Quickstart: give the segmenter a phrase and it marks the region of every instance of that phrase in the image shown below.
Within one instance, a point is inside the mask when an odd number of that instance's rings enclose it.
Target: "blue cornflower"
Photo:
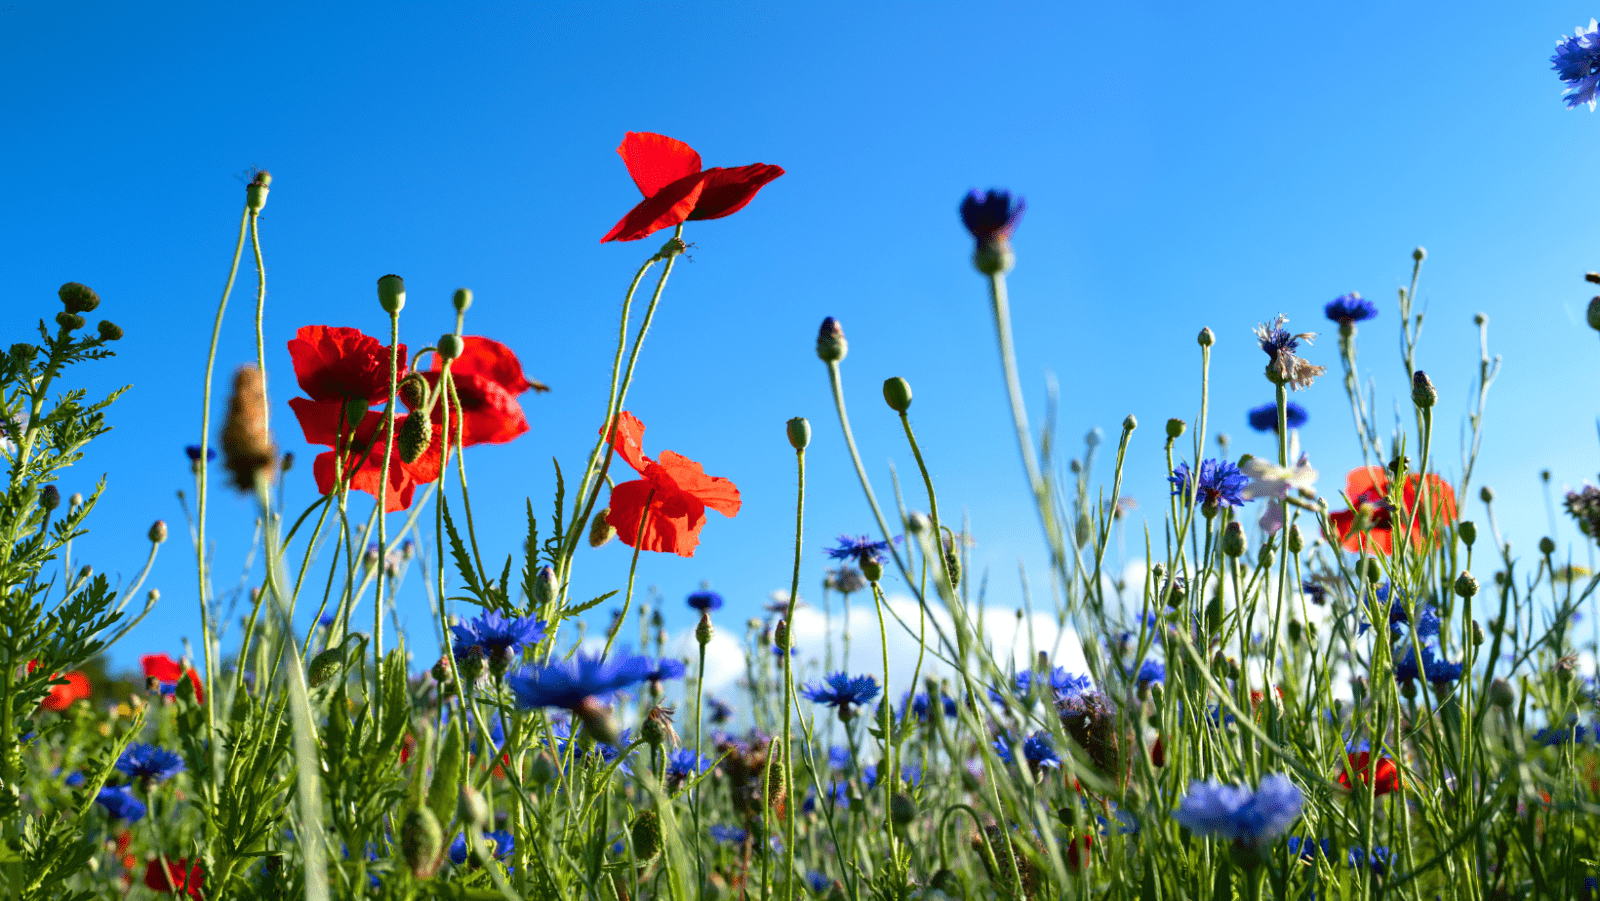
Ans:
[[[487,611],[472,620],[450,627],[455,639],[452,651],[455,659],[461,660],[478,655],[488,659],[492,666],[504,667],[526,647],[535,644],[545,636],[546,622],[530,617],[506,617],[495,611]]]
[[[1391,860],[1391,853],[1389,848],[1382,846],[1374,846],[1370,861],[1367,855],[1360,846],[1351,846],[1348,851],[1347,858],[1349,865],[1352,869],[1359,869],[1364,863],[1375,873],[1379,875],[1385,875]]]
[[[198,463],[201,456],[201,449],[200,445],[188,445],[185,449],[186,456],[193,463]],[[218,454],[217,448],[212,447],[207,447],[205,455],[207,462],[214,460]]]
[[[808,873],[806,878],[809,886],[814,893],[822,894],[828,891],[832,884],[830,878],[822,872],[813,870]]]
[[[1142,686],[1155,683],[1164,683],[1166,672],[1164,664],[1160,661],[1148,658],[1139,668],[1135,681]]]
[[[659,682],[671,679],[683,678],[687,671],[687,666],[682,660],[673,658],[661,658],[652,665],[645,675],[646,680],[653,682]]]
[[[1193,782],[1173,817],[1196,836],[1218,836],[1258,847],[1285,832],[1300,815],[1304,804],[1303,794],[1286,776],[1279,774],[1264,776],[1256,790],[1240,785],[1225,785],[1217,781]]]
[[[1312,603],[1322,607],[1327,601],[1327,587],[1321,583],[1311,580],[1302,581],[1301,590]]]
[[[831,769],[842,771],[850,769],[852,761],[852,755],[848,747],[838,745],[829,747],[828,754],[829,765]]]
[[[80,786],[86,779],[83,773],[75,770],[67,775],[62,782],[65,786],[74,788]]]
[[[1032,770],[1051,769],[1059,767],[1062,761],[1050,742],[1048,733],[1041,730],[1025,738],[1022,744],[1023,755]],[[993,746],[1001,760],[1007,763],[1013,762],[1013,754],[1009,743],[1003,736],[994,742]]]
[[[1317,840],[1296,836],[1292,836],[1287,839],[1286,843],[1291,854],[1297,855],[1307,862],[1314,862],[1319,856],[1326,858],[1331,854],[1331,841],[1327,839]]]
[[[843,718],[848,718],[852,707],[869,703],[879,695],[879,686],[871,675],[851,677],[844,672],[838,672],[827,677],[823,682],[804,685],[800,690],[800,694],[813,702],[835,707]]]
[[[1276,432],[1278,423],[1276,403],[1268,403],[1251,409],[1248,413],[1249,425],[1258,432]],[[1292,402],[1287,404],[1285,413],[1289,428],[1301,428],[1308,420],[1308,412],[1300,405]]]
[[[587,698],[606,699],[621,689],[643,681],[651,667],[650,659],[624,652],[610,658],[579,653],[569,660],[528,668],[506,678],[520,708],[551,707],[578,708]]]
[[[177,753],[155,746],[139,743],[135,743],[128,746],[115,764],[116,768],[134,779],[162,782],[186,769],[185,763]]]
[[[101,789],[96,798],[97,803],[101,804],[112,818],[136,823],[147,814],[147,805],[132,794],[131,788],[125,785],[114,787],[108,786]]]
[[[1249,478],[1234,464],[1225,460],[1207,459],[1201,462],[1197,481],[1196,498],[1205,510],[1214,512],[1222,506],[1239,507],[1245,502],[1240,493],[1249,483]],[[1180,463],[1168,479],[1173,486],[1172,496],[1186,499],[1190,496],[1192,475],[1187,463]]]
[[[508,832],[502,830],[486,831],[482,837],[493,845],[493,857],[497,860],[505,860],[514,852],[515,846],[514,837]],[[452,862],[457,865],[463,865],[468,860],[468,849],[465,834],[458,834],[450,846],[448,853]]]
[[[744,830],[733,826],[713,825],[709,829],[710,834],[718,843],[735,844],[741,844],[747,840],[749,834]]]
[[[1416,658],[1415,648],[1409,646],[1404,656],[1395,666],[1395,678],[1397,682],[1408,682],[1422,676],[1435,685],[1445,685],[1460,678],[1464,667],[1463,663],[1452,663],[1435,656],[1435,650],[1432,645],[1424,643],[1422,649],[1423,658],[1420,674]]]
[[[933,703],[928,693],[920,692],[913,695],[908,690],[907,694],[903,697],[901,715],[903,719],[908,709],[920,722],[926,722],[933,708]],[[940,692],[940,705],[944,716],[948,718],[954,718],[958,716],[956,700]]]
[[[1315,333],[1290,333],[1284,326],[1289,321],[1287,316],[1281,314],[1272,322],[1258,324],[1254,330],[1259,346],[1269,357],[1267,375],[1274,383],[1287,385],[1296,390],[1301,390],[1311,385],[1314,379],[1325,372],[1324,367],[1313,365],[1295,355],[1300,342],[1314,343]]]
[[[697,755],[692,749],[682,748],[675,751],[668,757],[666,770],[669,780],[675,779],[680,782],[700,773],[710,766],[712,760],[704,755]]]
[[[1568,86],[1563,98],[1570,109],[1586,102],[1593,111],[1596,105],[1596,95],[1600,88],[1600,29],[1592,18],[1587,29],[1579,25],[1571,38],[1564,37],[1558,42],[1556,51],[1551,59],[1553,68]]]
[[[907,764],[902,767],[901,776],[903,781],[913,786],[919,784],[923,774],[922,768],[914,764]],[[878,766],[871,765],[864,768],[862,773],[863,782],[867,788],[876,788],[878,781]]]
[[[331,627],[337,620],[337,612],[331,612],[323,615],[318,619],[318,626],[324,628]]]
[[[964,197],[960,207],[960,214],[964,225],[981,247],[1007,241],[1018,224],[1025,209],[1025,201],[1020,197],[1013,197],[1007,190],[992,189],[986,192],[971,191]]]
[[[1374,303],[1361,297],[1358,292],[1352,292],[1336,298],[1325,306],[1325,315],[1331,321],[1344,325],[1364,321],[1376,317],[1379,311]]]
[[[1401,634],[1400,625],[1409,623],[1404,594],[1398,591],[1392,591],[1390,583],[1385,582],[1376,588],[1375,595],[1378,601],[1390,603],[1390,607],[1388,620],[1392,634],[1398,638]],[[1438,637],[1441,626],[1441,620],[1437,607],[1428,603],[1423,603],[1418,613],[1418,635],[1425,639]],[[1369,630],[1371,624],[1362,620],[1358,626],[1358,636]]]
[[[853,560],[859,566],[869,562],[881,564],[886,560],[890,547],[889,541],[874,541],[868,536],[852,537],[848,535],[840,535],[836,546],[827,551],[829,558],[837,560]]]
[[[706,703],[709,708],[707,719],[713,724],[720,724],[732,719],[734,715],[733,708],[728,703],[717,698],[706,698]]]
[[[724,603],[723,599],[718,593],[708,590],[701,590],[688,595],[687,604],[693,609],[703,612],[708,612],[720,609]]]
[[[1556,746],[1570,744],[1583,744],[1587,742],[1590,734],[1588,727],[1579,723],[1576,715],[1568,716],[1566,724],[1558,728],[1554,727],[1548,727],[1542,728],[1535,733],[1534,740],[1545,746]]]

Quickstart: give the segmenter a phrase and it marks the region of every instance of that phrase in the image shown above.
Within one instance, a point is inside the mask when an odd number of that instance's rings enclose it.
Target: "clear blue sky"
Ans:
[[[1394,299],[1418,243],[1430,251],[1420,296],[1428,315],[1421,360],[1440,387],[1445,471],[1455,474],[1455,435],[1476,358],[1474,312],[1485,311],[1506,369],[1492,397],[1480,479],[1498,487],[1513,540],[1529,549],[1547,530],[1537,471],[1574,486],[1599,469],[1592,390],[1600,343],[1582,321],[1585,269],[1600,268],[1600,224],[1587,210],[1600,118],[1564,108],[1548,61],[1556,39],[1600,10],[1572,2],[1341,4],[909,4],[864,11],[859,4],[302,5],[296,8],[13,3],[1,8],[0,323],[9,342],[55,311],[54,288],[70,279],[93,285],[127,335],[114,362],[86,369],[95,388],[134,383],[112,414],[113,431],[61,487],[68,494],[108,471],[109,490],[76,554],[115,575],[135,572],[151,519],[174,526],[152,579],[165,599],[115,657],[169,650],[197,630],[192,562],[174,492],[191,484],[181,447],[198,439],[203,356],[251,166],[276,176],[262,224],[269,273],[269,367],[281,444],[310,462],[285,406],[294,386],[283,343],[304,323],[384,329],[372,284],[391,270],[407,278],[406,340],[419,347],[450,326],[453,288],[477,292],[468,330],[507,342],[553,393],[524,397],[531,434],[469,455],[482,531],[497,555],[520,544],[522,496],[548,511],[553,457],[576,469],[600,420],[617,306],[630,274],[658,242],[600,245],[597,240],[639,197],[613,150],[626,130],[658,131],[692,143],[710,165],[779,164],[789,171],[734,218],[689,224],[693,260],[675,272],[628,406],[648,424],[647,449],[676,449],[740,485],[746,506],[735,521],[712,514],[695,559],[647,555],[640,584],[661,587],[678,628],[690,621],[677,601],[706,578],[732,601],[730,625],[789,580],[794,465],[783,421],[804,414],[814,423],[803,591],[815,592],[831,536],[869,527],[811,342],[823,316],[840,317],[852,343],[845,370],[858,438],[881,491],[891,458],[907,473],[910,459],[877,390],[885,376],[907,376],[917,393],[913,413],[947,510],[969,510],[994,604],[1015,604],[1019,557],[1043,584],[1043,555],[1008,424],[987,304],[954,209],[966,189],[1005,185],[1028,198],[1011,282],[1020,360],[1036,424],[1042,417],[1045,373],[1061,380],[1065,438],[1139,416],[1127,490],[1153,510],[1162,492],[1161,423],[1195,413],[1196,330],[1215,329],[1214,422],[1234,436],[1236,452],[1267,447],[1244,426],[1244,410],[1272,397],[1248,328],[1280,311],[1327,336],[1309,356],[1336,369],[1337,346],[1320,306],[1352,289],[1378,301],[1384,313],[1362,330],[1366,369],[1380,378],[1380,409],[1406,397],[1396,350]],[[1298,396],[1313,418],[1301,436],[1331,493],[1359,458],[1337,377]],[[218,579],[236,572],[248,538],[248,503],[219,494]],[[253,358],[248,273],[225,327],[220,372]],[[628,553],[616,544],[582,556],[578,595],[621,585]],[[292,509],[314,498],[308,465],[289,476]],[[420,628],[424,614],[414,586],[406,611]]]

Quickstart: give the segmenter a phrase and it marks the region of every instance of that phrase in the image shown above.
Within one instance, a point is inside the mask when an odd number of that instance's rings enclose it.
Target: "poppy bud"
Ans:
[[[1209,327],[1204,327],[1199,333],[1197,337],[1197,341],[1200,346],[1207,349],[1215,344],[1215,335]]]
[[[48,484],[42,490],[40,496],[40,505],[47,514],[51,512],[59,506],[61,501],[59,489],[53,484]]]
[[[1186,421],[1176,418],[1170,418],[1166,424],[1166,434],[1169,439],[1176,439],[1182,436],[1186,430]]]
[[[1134,431],[1137,427],[1137,419],[1133,414],[1129,414],[1124,420],[1122,425],[1124,432],[1129,432]]]
[[[430,446],[432,437],[432,427],[426,416],[413,413],[403,418],[397,436],[397,442],[400,459],[406,463],[414,463],[424,455]]]
[[[426,806],[420,806],[407,813],[401,828],[401,847],[403,856],[415,877],[421,879],[431,878],[437,870],[443,858],[442,830],[437,818]]]
[[[369,409],[369,402],[364,397],[351,397],[344,402],[344,417],[347,434],[354,431],[360,423]]]
[[[1290,526],[1286,543],[1287,550],[1292,554],[1297,554],[1301,553],[1304,547],[1304,543],[1303,536],[1297,524]]]
[[[1228,523],[1223,532],[1220,542],[1220,547],[1224,554],[1230,557],[1237,558],[1243,555],[1247,548],[1247,541],[1242,524],[1236,520]]]
[[[1434,406],[1438,399],[1438,392],[1424,371],[1418,369],[1414,374],[1413,379],[1412,398],[1416,406],[1423,409],[1428,409]]]
[[[83,328],[87,321],[80,315],[63,311],[55,315],[55,320],[64,330],[71,331]]]
[[[459,313],[464,313],[471,307],[473,300],[473,293],[470,289],[464,288],[460,288],[454,292],[452,300],[455,310]]]
[[[787,421],[786,426],[788,439],[792,447],[798,450],[804,450],[809,444],[811,433],[809,423],[804,417],[795,417]]]
[[[600,511],[591,522],[588,540],[591,547],[596,548],[603,546],[616,535],[616,529],[610,525],[608,520],[609,508],[605,508]]]
[[[247,187],[247,207],[251,213],[258,214],[263,208],[268,196],[272,178],[269,172],[262,170],[256,172],[252,180]]]
[[[308,670],[308,683],[310,687],[317,688],[329,682],[340,670],[344,662],[342,646],[327,649],[317,654],[310,663]]]
[[[1489,696],[1491,703],[1503,709],[1509,709],[1515,701],[1515,694],[1511,685],[1505,679],[1497,678],[1491,682],[1489,689]]]
[[[116,341],[121,340],[124,336],[124,331],[118,326],[108,320],[101,320],[96,327],[102,340],[107,341]]]
[[[554,764],[546,753],[541,752],[534,759],[531,765],[529,776],[531,782],[536,785],[544,785],[553,781],[556,775],[556,770]]]
[[[841,325],[838,320],[832,317],[826,317],[819,328],[816,344],[816,355],[824,362],[838,362],[845,358],[848,351],[848,344]]]
[[[377,283],[379,301],[382,309],[392,314],[398,314],[404,307],[406,296],[403,279],[397,275],[390,274],[380,278]]]
[[[1367,579],[1371,584],[1376,584],[1382,579],[1382,569],[1376,560],[1370,558],[1367,560],[1366,573]]]
[[[912,401],[912,392],[908,382],[904,378],[894,377],[883,382],[883,395],[890,408],[900,413],[906,413]]]
[[[550,565],[540,567],[535,576],[534,591],[534,599],[537,604],[542,605],[550,603],[556,595],[558,584],[555,571]]]
[[[164,543],[168,536],[168,530],[166,524],[161,520],[156,520],[151,526],[147,534],[150,541],[154,544],[159,544]]]
[[[890,812],[893,822],[901,826],[907,825],[915,820],[917,813],[917,806],[914,800],[908,795],[904,793],[896,793],[890,800]]]
[[[946,548],[943,554],[944,562],[952,588],[959,587],[962,574],[962,570],[959,557],[952,549]]]
[[[1470,548],[1475,542],[1477,535],[1475,523],[1471,521],[1463,521],[1458,524],[1457,529],[1458,534],[1463,542]]]
[[[463,784],[460,788],[458,799],[458,814],[464,824],[471,829],[480,829],[491,822],[491,812],[483,796],[468,784]]]
[[[1303,628],[1300,622],[1296,620],[1291,620],[1288,626],[1288,636],[1291,642],[1295,644],[1299,644],[1303,636]]]
[[[635,858],[641,864],[654,860],[660,854],[662,847],[662,832],[657,812],[652,809],[646,809],[639,812],[630,827],[631,836]]]
[[[876,583],[881,579],[883,570],[882,563],[874,559],[862,559],[860,566],[860,570],[865,578],[872,583]]]
[[[1079,516],[1075,524],[1074,538],[1077,546],[1082,547],[1090,542],[1093,536],[1093,523],[1085,510]]]
[[[427,406],[429,392],[426,380],[420,373],[412,373],[399,380],[397,388],[397,394],[404,404],[411,410],[421,410]]]
[[[440,336],[436,345],[440,358],[449,361],[458,359],[464,351],[464,343],[461,337],[453,333],[447,333]]]
[[[92,311],[98,307],[100,300],[96,292],[81,283],[69,282],[62,285],[58,290],[58,295],[68,313],[79,313]]]

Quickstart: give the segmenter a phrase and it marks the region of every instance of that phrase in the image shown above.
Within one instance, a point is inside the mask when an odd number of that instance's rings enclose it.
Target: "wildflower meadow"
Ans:
[[[695,254],[761,222],[750,214],[786,186],[782,144],[745,158],[642,129],[622,133],[612,176],[638,189],[609,230],[570,238],[628,258],[632,277],[600,289],[621,303],[584,309],[613,335],[577,456],[530,460],[514,479],[477,477],[474,458],[536,436],[548,378],[531,340],[474,290],[408,295],[404,275],[375,271],[360,317],[289,322],[274,314],[262,218],[293,173],[250,170],[236,221],[218,221],[220,299],[182,302],[182,316],[204,316],[210,343],[166,349],[199,374],[204,405],[167,411],[165,456],[187,472],[179,512],[137,527],[141,571],[112,578],[73,544],[124,526],[97,513],[129,459],[85,475],[84,457],[118,425],[124,390],[93,390],[126,336],[117,297],[71,280],[51,296],[10,297],[38,317],[37,333],[8,335],[0,361],[0,604],[0,892],[18,899],[571,899],[575,901],[929,901],[1083,899],[1571,899],[1600,897],[1600,684],[1595,673],[1600,487],[1501,497],[1478,474],[1501,364],[1481,313],[1472,347],[1445,347],[1424,332],[1427,250],[1395,248],[1396,295],[1256,298],[1255,329],[1213,329],[1200,308],[1180,345],[1115,334],[1163,377],[1172,417],[1062,438],[1074,394],[1033,405],[1016,344],[1043,300],[1007,280],[1029,265],[1027,184],[937,198],[971,263],[960,285],[993,328],[962,336],[972,377],[1006,422],[1006,457],[977,460],[927,441],[917,386],[950,360],[932,358],[885,380],[858,375],[890,335],[851,342],[850,302],[782,345],[807,360],[820,405],[805,416],[762,408],[785,529],[772,578],[783,587],[751,617],[715,580],[675,596],[649,588],[640,568],[730,542],[752,500],[694,431],[656,429],[653,356],[736,380],[761,378],[659,339],[665,321],[698,315],[673,296]],[[986,534],[942,479],[954,468],[989,468],[1027,504],[1023,529],[1042,539],[1045,565],[999,574],[974,562]],[[1561,39],[1549,61],[1567,107],[1596,107],[1600,36],[1593,21]],[[815,481],[824,432],[850,495],[848,534],[819,535]],[[1577,542],[1503,532],[1500,510],[1544,503]],[[151,644],[149,627],[179,603],[198,611],[199,631]],[[991,597],[1022,583],[1014,631],[998,633]],[[1436,359],[1468,354],[1471,387],[1429,376]],[[1301,439],[1312,418],[1343,423],[1338,452]],[[1593,392],[1573,384],[1559,398],[1563,416],[1593,417]],[[1247,396],[1215,390],[1221,368],[1260,374]],[[800,254],[867,252],[853,233],[802,248]],[[1302,391],[1333,384],[1345,403],[1310,408]],[[217,553],[223,530],[248,536],[243,560]],[[511,531],[482,511],[509,498],[519,515]],[[1136,473],[1134,445],[1158,448],[1163,465]],[[1571,272],[1573,294],[1600,292],[1600,273]],[[454,321],[441,335],[413,323],[424,310]],[[869,439],[902,463],[889,470],[860,448]],[[1224,433],[1242,426],[1257,440],[1244,454]],[[253,343],[253,354],[230,359],[228,334]],[[402,597],[423,598],[425,616],[402,615]],[[678,643],[664,626],[668,615],[690,624]],[[1313,465],[1357,449],[1356,466]],[[1600,332],[1600,296],[1581,327]],[[825,625],[802,644],[799,620]]]

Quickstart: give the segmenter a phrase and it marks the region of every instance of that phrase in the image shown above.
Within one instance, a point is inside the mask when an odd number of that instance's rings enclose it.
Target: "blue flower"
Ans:
[[[965,196],[960,206],[960,214],[964,225],[980,246],[1008,240],[1018,224],[1025,209],[1025,201],[1020,197],[1013,197],[1007,190],[992,189],[986,192],[971,191]]]
[[[914,764],[907,764],[902,767],[901,776],[903,781],[913,786],[919,784],[923,774],[922,768]],[[862,774],[863,782],[867,788],[876,788],[878,781],[878,768],[875,764],[864,768]]]
[[[65,786],[74,788],[80,786],[86,779],[83,773],[75,770],[67,775],[63,781]]]
[[[869,703],[879,695],[879,686],[871,675],[851,677],[844,672],[838,672],[827,677],[824,682],[803,685],[799,693],[813,702],[833,707],[839,710],[841,714],[847,715],[851,707]]]
[[[659,682],[671,679],[683,678],[687,671],[686,664],[681,660],[673,658],[661,658],[653,664],[646,674],[646,680],[653,682]]]
[[[1589,104],[1591,110],[1595,109],[1597,92],[1600,88],[1600,30],[1596,26],[1596,21],[1592,18],[1588,28],[1578,27],[1572,37],[1559,40],[1556,51],[1551,59],[1554,70],[1568,86],[1563,97],[1568,107],[1573,108],[1585,103]]]
[[[902,700],[901,717],[905,717],[908,709],[921,722],[927,721],[932,709],[932,701],[928,693],[920,692],[913,695],[908,691]],[[948,718],[956,718],[959,712],[955,700],[941,692],[940,697],[941,706],[943,715]]]
[[[1325,315],[1331,321],[1344,325],[1363,321],[1376,317],[1379,311],[1374,303],[1361,297],[1356,291],[1336,298],[1325,306]]]
[[[1390,608],[1388,620],[1393,635],[1398,638],[1401,634],[1400,625],[1409,623],[1409,618],[1406,608],[1406,600],[1402,592],[1392,591],[1390,583],[1385,582],[1377,587],[1374,594],[1379,602],[1389,602]],[[1418,635],[1425,639],[1438,637],[1441,626],[1441,620],[1436,606],[1424,602],[1418,614]],[[1370,623],[1362,620],[1358,626],[1358,636],[1364,634],[1370,627]]]
[[[1535,733],[1534,740],[1545,746],[1557,746],[1569,744],[1584,744],[1590,739],[1590,730],[1586,726],[1579,723],[1576,715],[1568,716],[1566,724],[1560,728],[1550,727],[1542,728]]]
[[[1236,785],[1225,785],[1217,781],[1194,782],[1172,817],[1197,836],[1218,836],[1258,847],[1285,832],[1300,815],[1305,800],[1300,790],[1285,775],[1273,774],[1264,777],[1257,789]]]
[[[605,699],[622,689],[643,681],[651,668],[650,659],[623,652],[612,658],[577,653],[572,659],[528,668],[506,678],[520,708],[557,707],[576,709],[588,698]]]
[[[711,759],[703,755],[697,755],[692,749],[683,748],[675,751],[669,756],[666,768],[667,776],[680,782],[700,773],[710,766]]]
[[[1459,679],[1464,668],[1462,663],[1452,663],[1435,656],[1433,645],[1424,643],[1422,649],[1423,658],[1420,674],[1416,658],[1415,648],[1409,646],[1404,657],[1395,666],[1395,678],[1397,682],[1408,682],[1422,676],[1435,685],[1444,685]]]
[[[1257,325],[1254,330],[1259,346],[1269,357],[1267,372],[1269,379],[1278,384],[1287,385],[1295,390],[1301,390],[1311,385],[1314,379],[1325,372],[1324,367],[1316,366],[1298,357],[1295,352],[1302,340],[1309,344],[1314,342],[1315,333],[1291,333],[1284,327],[1289,317],[1280,314],[1274,321]]]
[[[868,536],[852,537],[848,535],[841,535],[836,546],[827,551],[829,558],[837,560],[853,560],[859,566],[869,562],[882,564],[887,558],[890,547],[889,541],[874,541]]]
[[[487,611],[463,625],[454,625],[450,627],[454,636],[453,655],[458,660],[478,654],[491,660],[508,661],[528,646],[535,644],[545,636],[546,622],[530,617],[506,617],[495,611]]]
[[[688,606],[702,612],[708,612],[720,609],[724,603],[723,599],[718,593],[708,590],[702,590],[690,594],[687,599]]]
[[[1302,581],[1301,590],[1312,603],[1321,606],[1326,604],[1327,600],[1327,587],[1321,583],[1310,580]]]
[[[813,870],[807,874],[807,881],[812,891],[818,894],[823,894],[831,887],[832,883],[829,877],[822,872]]]
[[[1164,664],[1160,661],[1148,658],[1140,667],[1137,673],[1136,682],[1141,685],[1146,685],[1156,683],[1164,683],[1166,673]]]
[[[1277,432],[1277,403],[1268,403],[1251,409],[1248,413],[1249,425],[1258,432]],[[1301,428],[1308,420],[1308,413],[1301,405],[1292,402],[1287,404],[1285,413],[1289,428]]]
[[[188,445],[185,449],[186,456],[193,463],[198,463],[201,456],[201,447],[198,445]],[[208,462],[213,460],[217,457],[218,453],[217,449],[209,446],[206,450],[205,457]]]
[[[134,779],[162,782],[186,769],[185,763],[177,753],[155,746],[139,743],[135,743],[128,746],[115,764],[116,768]]]
[[[732,706],[716,697],[705,699],[709,707],[708,720],[713,724],[719,724],[732,719],[734,712]]]
[[[718,843],[735,844],[741,844],[747,840],[749,834],[744,830],[736,827],[719,825],[712,825],[709,829],[710,834]]]
[[[1313,862],[1319,857],[1329,857],[1331,853],[1331,842],[1328,838],[1317,841],[1310,838],[1304,838],[1297,836],[1292,836],[1287,839],[1286,845],[1291,853],[1297,855],[1307,862]]]
[[[1057,768],[1061,765],[1061,760],[1050,741],[1048,732],[1040,730],[1026,737],[1022,744],[1023,756],[1034,771]],[[1013,756],[1009,741],[1003,736],[992,743],[1002,761],[1009,763],[1013,762]]]
[[[502,830],[486,831],[483,838],[493,844],[493,857],[497,860],[505,860],[514,852],[515,846],[514,837],[508,832]],[[467,841],[464,834],[458,834],[450,846],[448,853],[452,862],[457,865],[462,865],[467,861],[468,855]]]
[[[1382,846],[1374,846],[1370,861],[1362,848],[1358,846],[1351,846],[1347,855],[1349,866],[1353,869],[1358,869],[1365,863],[1373,872],[1379,875],[1385,875],[1391,860],[1391,853],[1389,848]]]
[[[104,807],[112,818],[134,822],[141,820],[147,814],[147,806],[134,795],[128,786],[102,787],[95,800]]]
[[[1244,502],[1240,492],[1248,485],[1249,479],[1236,465],[1226,460],[1208,459],[1201,462],[1197,483],[1197,499],[1205,510],[1215,511],[1223,505],[1235,507],[1241,506]],[[1168,479],[1173,486],[1172,496],[1186,499],[1190,496],[1192,475],[1187,463],[1180,463]]]
[[[845,746],[835,745],[829,748],[828,757],[830,768],[835,770],[844,771],[850,768],[852,761],[851,751]]]

